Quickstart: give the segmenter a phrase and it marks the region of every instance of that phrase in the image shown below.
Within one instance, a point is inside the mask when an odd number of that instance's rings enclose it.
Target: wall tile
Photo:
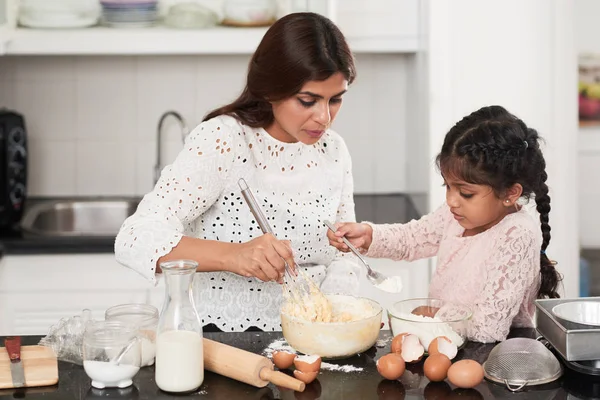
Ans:
[[[82,140],[111,140],[119,142],[129,142],[135,137],[137,116],[136,97],[135,63],[133,58],[127,57],[109,57],[105,58],[93,57],[84,57],[77,60],[77,77],[76,100],[78,107],[76,122],[77,135]]]
[[[137,127],[136,138],[141,141],[156,140],[158,122],[163,113],[172,110],[181,114],[186,121],[190,130],[198,123],[195,119],[195,107],[197,92],[196,86],[197,66],[197,57],[141,57],[137,59],[136,74],[136,103]],[[170,117],[164,124],[172,125],[174,121]],[[164,132],[170,136],[172,132]]]
[[[47,140],[76,140],[78,132],[75,128],[75,120],[79,106],[75,100],[75,83],[71,81],[62,82],[49,80],[36,82],[30,81],[16,82],[14,97],[14,109],[23,114],[26,122],[27,130],[30,141]]]
[[[58,56],[24,56],[20,57],[15,57],[15,77],[17,81],[24,82],[58,82],[73,81],[75,78],[75,62],[76,58],[72,57]]]
[[[84,196],[104,196],[135,195],[135,190],[135,150],[136,145],[132,142],[126,143],[111,141],[86,141],[77,143],[77,161],[76,182],[77,194]]]
[[[28,192],[30,196],[69,196],[77,194],[76,189],[76,180],[75,180],[77,168],[76,153],[76,145],[74,141],[56,141],[38,140],[40,141],[29,141],[28,180]]]

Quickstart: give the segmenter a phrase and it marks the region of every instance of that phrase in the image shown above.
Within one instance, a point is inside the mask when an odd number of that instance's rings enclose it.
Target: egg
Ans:
[[[441,336],[433,339],[430,343],[428,349],[428,354],[431,355],[441,353],[447,356],[451,360],[457,355],[458,349],[456,345],[446,336]]]
[[[299,370],[295,370],[293,371],[294,377],[303,382],[306,384],[308,384],[315,380],[318,374],[318,372],[303,372]]]
[[[407,333],[401,333],[393,337],[391,344],[391,352],[399,354],[401,354],[402,350],[402,344],[405,336],[410,335]]]
[[[293,363],[296,369],[305,372],[317,372],[320,370],[321,362],[321,356],[316,356],[304,355],[302,356],[298,356],[294,358]]]
[[[448,371],[452,363],[449,358],[445,355],[440,353],[436,353],[429,356],[424,363],[423,368],[424,375],[432,382],[439,382],[445,380],[447,376]]]
[[[455,362],[448,370],[447,376],[449,381],[457,387],[466,389],[475,387],[476,386],[483,381],[484,375],[483,367],[477,361],[466,359]]]
[[[298,355],[285,351],[274,351],[272,354],[272,358],[273,362],[277,368],[281,369],[285,369],[289,368],[294,364],[294,360]]]
[[[403,358],[399,355],[394,353],[390,353],[381,357],[377,362],[377,370],[385,379],[394,380],[398,379],[404,373],[405,369],[405,362]]]

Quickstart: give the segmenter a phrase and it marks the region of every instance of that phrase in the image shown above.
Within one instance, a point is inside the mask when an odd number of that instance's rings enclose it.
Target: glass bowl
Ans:
[[[471,309],[463,305],[449,303],[439,299],[431,298],[416,298],[395,302],[388,311],[388,318],[391,331],[394,336],[403,333],[417,334],[426,352],[431,341],[436,337],[445,336],[451,340],[459,349],[465,345],[467,340],[468,325],[472,315]]]
[[[153,365],[155,360],[156,333],[159,317],[159,313],[157,308],[148,304],[140,304],[132,303],[130,304],[124,304],[113,306],[105,311],[105,321],[121,321],[127,323],[132,324],[138,328],[138,332],[141,339],[142,356],[141,367]]]
[[[288,314],[282,308],[281,317],[282,333],[288,344],[298,352],[309,355],[318,355],[325,359],[344,359],[365,351],[373,346],[376,342],[380,332],[383,309],[378,303],[370,299],[344,295],[337,295],[327,294],[326,296],[331,303],[336,313],[343,311],[349,312],[361,310],[361,318],[345,322],[320,322],[308,321]]]
[[[86,373],[92,380],[92,386],[98,389],[103,389],[109,387],[115,387],[124,388],[132,385],[132,379],[140,369],[141,359],[141,347],[136,326],[119,321],[99,321],[89,323],[86,327],[83,340],[83,366]]]

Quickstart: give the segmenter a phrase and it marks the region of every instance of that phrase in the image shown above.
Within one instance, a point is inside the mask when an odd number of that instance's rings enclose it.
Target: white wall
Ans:
[[[79,195],[140,195],[150,190],[156,150],[156,126],[161,113],[171,109],[181,112],[191,127],[199,123],[207,111],[235,97],[243,87],[249,56],[109,57],[69,56],[29,57],[0,57],[0,105],[15,109],[25,115],[30,141],[29,194],[34,196]],[[385,55],[363,54],[357,56],[358,79],[345,98],[345,103],[333,128],[345,137],[353,157],[357,193],[378,192],[398,192],[407,190],[405,153],[406,127],[412,116],[407,114],[407,103],[411,96],[406,89],[412,73],[411,56],[389,54]],[[181,147],[177,125],[171,118],[166,125],[163,147],[166,161],[171,160]]]
[[[578,161],[579,175],[579,215],[580,227],[579,232],[581,246],[587,248],[600,248],[600,216],[597,205],[600,200],[600,186],[593,183],[598,181],[597,172],[600,167],[600,127],[581,127],[579,131],[579,157]],[[575,26],[576,48],[579,53],[593,53],[600,54],[600,25],[598,21],[600,14],[600,2],[596,0],[576,0],[575,5]]]
[[[577,296],[579,291],[577,201],[577,132],[576,61],[573,26],[573,2],[558,0],[509,0],[494,3],[469,0],[442,2],[431,0],[430,5],[429,70],[429,104],[430,156],[434,156],[439,150],[445,134],[451,126],[465,115],[485,105],[502,104],[537,130],[546,140],[545,153],[552,205],[550,220],[552,228],[552,239],[548,252],[550,257],[559,261],[559,270],[565,274],[564,287],[566,296]],[[430,184],[430,207],[437,207],[445,198],[438,173],[432,170]]]

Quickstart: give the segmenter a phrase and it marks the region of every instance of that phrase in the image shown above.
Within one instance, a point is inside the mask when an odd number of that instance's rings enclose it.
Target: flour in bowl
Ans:
[[[287,301],[282,308],[282,313],[295,318],[307,321],[316,322],[349,322],[364,319],[374,315],[379,311],[366,299],[345,296],[344,298],[333,296],[328,297],[319,292],[322,295],[306,296],[302,303],[291,301]]]
[[[463,344],[464,340],[450,325],[437,317],[429,317],[407,313],[397,314],[397,318],[391,318],[391,328],[395,335],[402,333],[411,333],[418,336],[422,345],[427,349],[431,341],[435,338],[441,336],[445,336],[451,340],[458,348]]]

